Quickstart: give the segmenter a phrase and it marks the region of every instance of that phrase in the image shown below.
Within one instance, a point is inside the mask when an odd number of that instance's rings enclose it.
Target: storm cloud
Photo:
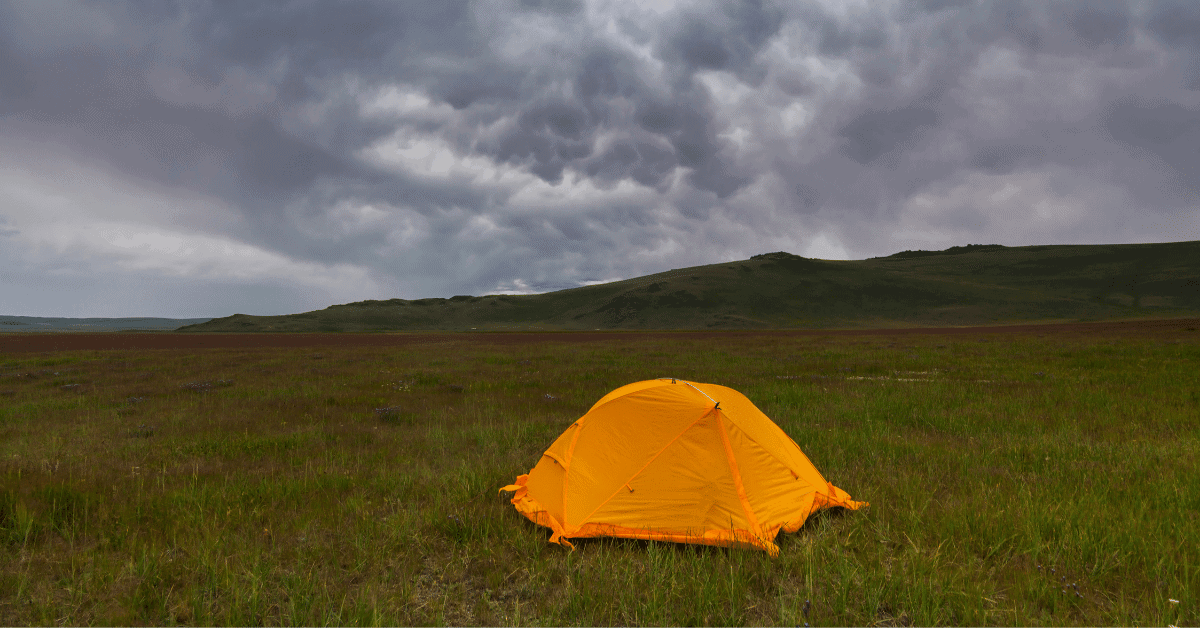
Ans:
[[[208,316],[291,313],[361,299],[551,290],[782,250],[813,257],[850,259],[971,243],[1030,244],[1200,240],[1200,4],[1188,1],[1066,1],[972,0],[657,2],[561,0],[272,2],[101,0],[12,0],[0,3],[0,314],[55,316]]]

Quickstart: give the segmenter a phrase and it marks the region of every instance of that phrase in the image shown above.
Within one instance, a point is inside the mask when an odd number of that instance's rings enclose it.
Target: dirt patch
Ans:
[[[0,334],[0,352],[46,352],[96,350],[127,350],[331,347],[399,347],[432,343],[465,341],[480,344],[535,344],[551,342],[586,343],[620,340],[698,340],[722,338],[845,336],[976,335],[998,334],[1079,335],[1143,335],[1166,332],[1194,332],[1200,335],[1200,318],[1116,321],[1080,323],[1026,324],[982,327],[923,328],[835,330],[690,331],[525,332],[441,333],[250,333],[244,334],[222,333],[48,333]]]

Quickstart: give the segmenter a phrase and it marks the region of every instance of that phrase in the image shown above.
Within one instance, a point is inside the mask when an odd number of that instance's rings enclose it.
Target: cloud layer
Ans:
[[[1200,4],[1188,1],[1065,1],[971,0],[660,2],[558,0],[289,2],[16,0],[0,4],[0,313],[51,316],[205,316],[288,313],[361,299],[549,290],[782,250],[817,257],[849,259],[970,243],[1033,244],[1200,240]]]

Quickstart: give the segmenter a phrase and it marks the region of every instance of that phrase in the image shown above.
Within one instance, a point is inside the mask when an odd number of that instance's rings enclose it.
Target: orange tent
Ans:
[[[776,555],[779,551],[773,540],[779,531],[794,532],[818,509],[838,506],[855,509],[865,505],[825,480],[796,443],[743,395],[727,387],[662,378],[626,385],[605,395],[550,446],[534,468],[501,491],[516,491],[511,501],[526,518],[553,531],[550,541],[571,546],[567,539],[606,536],[759,548]]]

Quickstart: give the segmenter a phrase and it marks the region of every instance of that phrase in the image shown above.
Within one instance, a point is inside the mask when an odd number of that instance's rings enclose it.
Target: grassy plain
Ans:
[[[1178,329],[1133,336],[1101,333],[697,338],[682,334],[585,341],[467,343],[453,336],[406,348],[345,347],[16,353],[0,356],[0,624],[782,624],[1055,624],[1200,624],[1200,332]],[[871,505],[866,511],[822,513],[794,535],[780,535],[781,554],[622,540],[582,540],[574,552],[546,542],[550,533],[519,516],[496,489],[530,468],[548,444],[599,397],[624,383],[662,376],[725,384],[743,392],[794,438],[828,479]]]

